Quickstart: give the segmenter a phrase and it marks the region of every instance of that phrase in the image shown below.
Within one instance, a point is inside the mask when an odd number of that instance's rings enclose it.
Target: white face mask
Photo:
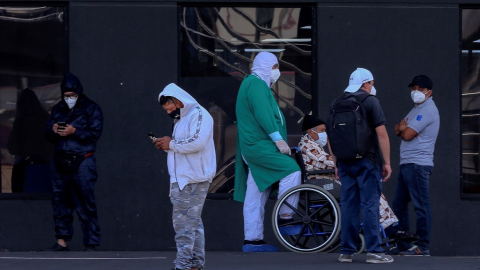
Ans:
[[[376,96],[376,91],[375,87],[372,86],[372,88],[370,94]]]
[[[411,92],[411,97],[414,103],[419,104],[425,101],[426,99],[426,95],[424,95],[430,91],[429,89],[425,94],[418,90],[415,90]]]
[[[319,139],[315,141],[318,144],[322,147],[324,147],[327,143],[327,133],[325,132],[318,133],[312,129],[311,130],[311,131],[317,134],[319,138]]]
[[[280,70],[278,69],[272,69],[270,76],[270,79],[271,85],[275,83],[278,79],[280,76]]]
[[[70,110],[71,109],[76,105],[76,103],[78,98],[68,97],[69,98],[64,98],[64,99],[67,104]]]

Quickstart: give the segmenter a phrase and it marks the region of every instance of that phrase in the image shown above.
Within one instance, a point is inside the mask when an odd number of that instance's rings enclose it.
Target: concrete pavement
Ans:
[[[480,269],[480,257],[440,257],[436,256],[426,257],[410,257],[394,256],[395,262],[390,264],[374,265],[365,263],[366,254],[354,255],[354,263],[341,263],[337,261],[338,253],[312,253],[304,254],[289,252],[267,253],[217,252],[207,252],[206,270],[262,270],[266,269],[287,270],[316,270],[333,269],[337,270],[350,269],[380,269],[384,270],[393,269],[450,269]],[[90,253],[69,251],[71,252],[0,252],[0,269],[5,270],[78,270],[82,269],[95,270],[172,270],[175,252],[153,252],[149,251],[143,252],[98,252]]]

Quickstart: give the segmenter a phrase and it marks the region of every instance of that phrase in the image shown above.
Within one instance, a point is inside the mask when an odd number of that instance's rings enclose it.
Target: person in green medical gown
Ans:
[[[264,207],[274,183],[279,182],[279,197],[290,188],[301,184],[301,174],[300,169],[295,160],[288,156],[291,152],[287,142],[287,134],[285,118],[273,96],[270,88],[280,77],[277,58],[270,52],[260,52],[254,59],[252,70],[252,74],[246,76],[241,84],[236,103],[236,112],[238,128],[237,141],[234,199],[244,203],[243,211],[245,240],[242,250],[246,252],[274,252],[279,250],[274,246],[266,244],[263,240]],[[280,210],[280,217],[287,222],[292,218],[293,210],[284,205]],[[287,200],[295,208],[298,203],[298,197],[292,196]]]

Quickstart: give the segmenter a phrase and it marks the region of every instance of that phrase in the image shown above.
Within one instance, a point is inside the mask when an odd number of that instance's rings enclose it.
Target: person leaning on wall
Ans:
[[[424,75],[420,75],[414,77],[411,83],[409,84],[411,97],[415,105],[408,114],[400,123],[395,126],[395,134],[402,138],[400,149],[400,168],[395,196],[393,202],[393,208],[399,219],[399,224],[404,230],[409,230],[409,224],[408,203],[413,202],[417,220],[416,227],[416,232],[420,239],[412,246],[408,243],[399,242],[400,255],[413,256],[430,256],[429,248],[430,232],[432,223],[430,202],[429,197],[429,177],[432,172],[433,166],[433,156],[435,144],[439,130],[440,122],[440,118],[439,113],[432,96],[433,92],[432,88],[433,84],[430,78]]]
[[[46,128],[46,138],[54,144],[54,154],[51,169],[51,177],[53,188],[53,197],[52,202],[55,226],[55,236],[57,240],[54,246],[45,251],[68,251],[67,242],[71,240],[73,235],[73,211],[76,210],[79,218],[83,234],[84,251],[95,251],[101,240],[101,233],[98,221],[94,191],[94,187],[97,180],[96,160],[94,154],[96,150],[96,145],[102,133],[103,127],[103,116],[100,106],[83,94],[83,88],[79,79],[71,73],[66,73],[61,85],[62,100],[52,108],[51,115]]]

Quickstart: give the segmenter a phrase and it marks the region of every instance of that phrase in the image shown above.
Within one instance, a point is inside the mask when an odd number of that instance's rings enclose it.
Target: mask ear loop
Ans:
[[[170,97],[170,99],[175,106],[177,110],[178,109],[174,100],[172,100],[174,99]]]
[[[430,89],[425,93],[425,97],[427,93],[431,91]],[[425,101],[431,97],[431,96],[427,97],[426,96]]]
[[[426,97],[427,93],[431,90],[427,90],[427,92],[423,93],[423,92],[419,90],[415,90],[421,93],[425,96],[425,100],[429,98]]]

